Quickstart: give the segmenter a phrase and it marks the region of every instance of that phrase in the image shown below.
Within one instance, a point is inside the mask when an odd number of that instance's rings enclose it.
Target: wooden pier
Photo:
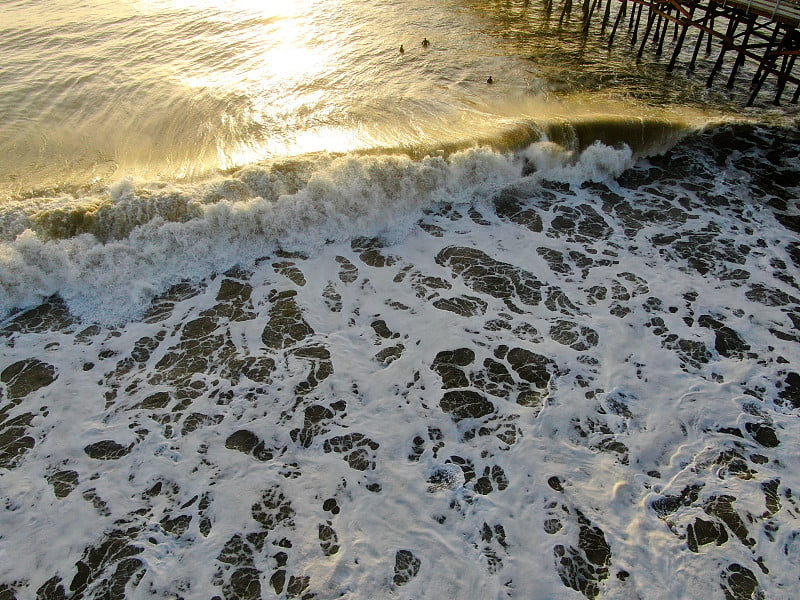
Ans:
[[[608,46],[625,39],[637,53],[639,59],[649,47],[659,58],[667,48],[670,53],[666,71],[673,72],[681,56],[689,71],[694,71],[699,53],[704,46],[707,55],[716,52],[716,59],[706,81],[710,88],[724,67],[728,69],[727,88],[733,88],[742,66],[750,60],[756,72],[751,78],[747,105],[751,106],[769,78],[774,85],[773,104],[779,105],[788,85],[796,86],[790,102],[797,103],[800,96],[800,79],[792,72],[800,50],[800,0],[582,0],[581,15],[583,31],[587,32],[599,22],[600,34],[608,37]],[[572,0],[565,0],[560,19],[568,18],[573,8]],[[733,61],[726,67],[725,60]]]

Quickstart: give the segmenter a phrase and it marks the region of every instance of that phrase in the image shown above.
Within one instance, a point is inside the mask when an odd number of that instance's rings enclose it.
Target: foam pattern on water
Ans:
[[[151,302],[144,317],[113,328],[80,320],[56,297],[5,322],[0,370],[0,593],[5,598],[629,598],[789,598],[799,595],[800,503],[797,471],[800,397],[800,247],[797,240],[797,146],[749,128],[722,128],[610,178],[543,177],[541,171],[499,186],[471,203],[440,202],[423,207],[414,227],[392,237],[363,236],[325,244],[314,252],[269,251],[250,264],[192,282],[178,282]]]

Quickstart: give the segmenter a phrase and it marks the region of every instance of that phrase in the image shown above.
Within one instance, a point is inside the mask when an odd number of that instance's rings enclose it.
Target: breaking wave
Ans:
[[[458,204],[479,201],[521,178],[558,180],[573,183],[617,177],[639,156],[662,151],[690,130],[683,124],[656,120],[605,118],[571,124],[551,122],[545,127],[528,124],[502,134],[489,145],[455,148],[426,149],[422,159],[398,152],[306,155],[243,168],[200,182],[138,182],[128,178],[106,186],[91,187],[68,194],[31,194],[0,206],[2,246],[0,257],[0,310],[4,315],[15,309],[34,305],[54,294],[59,294],[79,317],[106,322],[120,322],[140,314],[154,296],[179,279],[195,280],[236,265],[247,265],[277,249],[313,253],[328,242],[346,240],[358,235],[380,235],[400,240],[424,210],[442,203]]]

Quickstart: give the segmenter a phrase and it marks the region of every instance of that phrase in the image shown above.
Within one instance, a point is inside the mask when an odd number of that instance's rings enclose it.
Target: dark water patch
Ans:
[[[722,356],[729,358],[736,358],[743,359],[749,355],[750,346],[744,342],[737,332],[715,319],[708,315],[701,315],[698,319],[698,324],[702,327],[711,329],[715,334],[715,350]]]
[[[327,522],[319,524],[318,531],[320,546],[325,556],[331,556],[337,554],[340,548],[338,544],[338,536],[336,532],[333,528],[331,522],[327,520]]]
[[[678,233],[678,238],[663,247],[661,254],[675,261],[685,261],[687,268],[695,271],[701,275],[707,275],[711,273],[729,272],[730,265],[744,265],[750,251],[749,247],[738,243],[735,239],[722,236],[717,226],[710,224],[698,230],[683,230]]]
[[[768,518],[777,513],[781,508],[781,501],[778,492],[780,484],[780,479],[775,479],[761,483],[761,489],[764,495],[766,511],[761,516],[763,519]]]
[[[191,389],[194,377],[210,372],[213,365],[218,365],[222,375],[229,376],[236,380],[244,367],[251,375],[268,367],[267,361],[241,360],[238,349],[231,339],[228,329],[222,326],[214,317],[207,315],[189,321],[183,326],[178,343],[170,347],[155,366],[154,372],[149,378],[149,383],[156,385],[170,385],[177,386],[182,390]]]
[[[134,343],[129,359],[126,363],[120,362],[115,370],[115,375],[119,377],[126,373],[127,369],[136,365],[141,367],[150,359],[152,352],[157,349],[164,338],[164,333],[162,330],[157,337],[146,336],[139,339]]]
[[[627,429],[627,421],[619,422],[619,419],[613,419],[598,405],[594,415],[581,418],[575,416],[571,421],[572,430],[578,435],[574,439],[576,443],[586,444],[591,449],[596,452],[611,453],[617,461],[625,465],[630,464],[629,449],[620,438]],[[620,429],[620,433],[615,433],[611,424],[616,428]]]
[[[478,225],[484,226],[488,226],[491,224],[475,207],[471,207],[468,212],[468,215],[472,221]]]
[[[753,479],[758,473],[750,467],[745,457],[739,451],[732,449],[728,449],[720,452],[714,462],[719,467],[718,476],[723,479],[729,476],[729,475],[740,479],[747,480]]]
[[[444,447],[444,436],[442,431],[439,427],[428,426],[426,436],[416,435],[413,439],[410,453],[408,455],[408,460],[414,462],[418,462],[426,450],[426,446],[431,443],[431,453],[433,458],[437,458],[439,450]]]
[[[633,413],[629,407],[637,401],[636,397],[619,390],[616,390],[606,395],[603,399],[603,404],[607,412],[628,421],[633,418]]]
[[[252,292],[252,286],[245,281],[228,277],[224,277],[220,282],[219,288],[216,297],[216,301],[222,303],[234,303],[243,304],[250,300]],[[241,276],[247,279],[251,274],[249,273],[242,273]]]
[[[775,216],[779,223],[789,230],[796,233],[800,233],[800,215],[792,215],[779,213],[775,213]],[[797,244],[791,244],[792,249],[791,254],[796,266],[798,264],[797,255]],[[796,185],[800,185],[800,181],[798,181]]]
[[[558,320],[550,327],[550,337],[554,340],[577,351],[586,351],[596,346],[599,341],[599,337],[596,331],[588,327],[580,325],[576,323],[564,320]]]
[[[15,404],[26,396],[53,383],[58,375],[55,367],[34,358],[30,358],[13,363],[0,372],[0,380],[4,385],[6,398]]]
[[[517,404],[529,407],[537,406],[541,404],[549,388],[552,374],[556,369],[555,364],[551,359],[523,348],[511,348],[499,347],[495,354],[497,358],[506,360],[511,368],[521,379],[524,384],[519,385],[519,393],[516,399]]]
[[[257,569],[253,567],[242,567],[233,571],[227,584],[223,585],[223,594],[227,600],[261,600],[262,596],[261,584],[260,580],[261,576],[261,572]]]
[[[789,403],[794,408],[800,408],[800,375],[796,372],[789,372],[786,376],[781,390],[778,396],[783,404]]]
[[[413,438],[411,451],[407,456],[408,460],[414,462],[418,462],[425,450],[425,439],[418,435]]]
[[[96,546],[86,548],[81,559],[75,564],[77,571],[70,584],[69,589],[75,599],[87,596],[99,598],[126,598],[126,588],[129,584],[135,587],[146,569],[144,562],[137,557],[143,551],[142,547],[134,543],[138,530],[134,528],[129,530],[116,529],[106,534],[104,540]]]
[[[266,447],[265,443],[253,432],[245,429],[241,429],[231,434],[225,441],[225,447],[229,449],[238,451],[249,455],[262,462],[266,462],[271,460],[280,452]]]
[[[696,553],[700,551],[700,547],[714,542],[718,546],[725,544],[728,540],[728,535],[725,526],[721,523],[717,521],[710,521],[697,517],[694,522],[688,525],[686,535],[688,548],[692,551]]]
[[[655,196],[642,194],[643,197],[630,200],[611,192],[602,191],[601,195],[603,202],[603,211],[607,214],[616,218],[621,225],[625,234],[629,239],[633,239],[639,232],[648,227],[655,226],[666,226],[675,227],[685,223],[688,217],[685,208],[678,206],[672,201]],[[657,234],[653,240],[655,244],[661,240],[668,239],[669,234]],[[672,237],[669,242],[674,241],[678,237]]]
[[[506,366],[502,363],[491,358],[486,358],[483,363],[483,369],[474,374],[472,381],[473,385],[486,393],[497,397],[508,398],[515,383],[514,379]]]
[[[581,312],[577,304],[571,300],[569,296],[560,288],[555,286],[548,286],[544,303],[545,307],[550,311],[561,314],[565,316],[574,316]]]
[[[439,298],[433,302],[433,306],[441,310],[449,311],[464,317],[480,316],[484,315],[489,304],[478,296],[459,296],[451,298]]]
[[[627,169],[616,178],[616,182],[623,188],[630,190],[637,190],[653,184],[663,179],[667,170],[675,168],[672,160],[668,158],[669,152],[663,158],[663,163],[660,161],[658,156],[650,157],[646,160],[640,161],[631,168]]]
[[[745,424],[745,429],[756,442],[763,447],[770,448],[774,448],[780,445],[780,441],[773,426],[763,423],[755,423],[749,422]]]
[[[323,291],[323,298],[330,311],[336,313],[341,312],[343,307],[342,301],[342,297],[336,289],[333,283],[329,281]]]
[[[453,287],[449,282],[442,278],[437,276],[427,275],[410,265],[405,265],[397,274],[393,279],[393,283],[401,283],[407,281],[411,286],[418,298],[424,298],[429,299],[439,295],[440,290],[449,290]]]
[[[393,582],[398,587],[402,586],[406,584],[418,575],[421,565],[421,561],[411,550],[398,550],[395,556],[395,560]]]
[[[558,205],[553,210],[553,216],[546,234],[550,237],[557,238],[565,238],[569,241],[582,243],[590,246],[599,241],[607,239],[613,232],[612,227],[605,221],[604,217],[591,206],[587,204],[575,206]]]
[[[224,415],[209,415],[198,412],[192,412],[185,417],[180,431],[182,436],[185,436],[199,429],[206,427],[212,427],[221,423],[224,419]]]
[[[253,564],[253,550],[242,535],[235,533],[225,544],[217,557],[218,561],[226,564],[235,565],[242,565]]]
[[[312,344],[295,348],[290,351],[290,355],[300,359],[305,363],[308,370],[306,377],[296,385],[295,392],[298,396],[302,397],[307,395],[317,388],[318,384],[330,376],[334,373],[330,352],[325,346],[318,344]]]
[[[251,506],[251,514],[254,520],[260,524],[263,530],[270,532],[279,528],[293,530],[295,527],[294,519],[296,514],[289,499],[285,495],[279,486],[275,485],[266,489],[262,492],[260,500]]]
[[[702,503],[703,510],[710,516],[715,517],[724,522],[732,533],[747,547],[752,547],[756,545],[756,540],[750,537],[750,533],[745,524],[745,521],[734,508],[733,506],[736,501],[735,497],[723,494],[724,495],[715,495],[710,497]]]
[[[66,600],[67,596],[61,577],[58,576],[54,576],[44,583],[37,591],[36,600]],[[1,592],[0,593],[0,598],[5,598]]]
[[[572,267],[566,263],[563,253],[553,249],[543,247],[539,247],[537,250],[537,254],[546,261],[549,267],[552,272],[564,275],[569,275],[573,273]]]
[[[654,510],[658,517],[664,519],[668,517],[677,511],[682,507],[687,507],[698,501],[700,490],[704,487],[705,483],[697,483],[686,486],[678,495],[665,495],[653,500],[650,504],[650,508]]]
[[[434,371],[438,373],[442,379],[443,383],[442,385],[443,389],[461,388],[469,386],[469,379],[463,367],[469,366],[475,359],[475,352],[467,348],[461,348],[456,350],[451,350],[439,352],[435,358],[431,367]]]
[[[484,545],[481,549],[481,553],[485,557],[488,571],[491,574],[497,573],[503,567],[503,561],[501,557],[509,553],[509,548],[506,536],[506,531],[502,524],[496,524],[492,526],[485,521],[480,531],[481,540]]]
[[[339,265],[339,278],[341,282],[346,284],[354,282],[358,277],[358,268],[350,261],[346,258],[341,256],[336,256],[336,260]]]
[[[334,417],[334,411],[324,405],[314,404],[305,408],[303,424],[302,428],[296,428],[290,431],[290,437],[297,443],[306,448],[310,447],[315,437],[323,434],[329,432],[329,427]]]
[[[430,234],[431,236],[440,238],[444,237],[445,231],[443,228],[431,223],[421,221],[417,224],[422,230]]]
[[[156,323],[165,320],[171,316],[176,304],[194,297],[202,292],[204,286],[196,286],[186,282],[182,282],[172,286],[166,293],[158,296],[152,301],[150,306],[145,313],[143,319],[144,323]]]
[[[148,396],[140,403],[134,406],[133,409],[155,410],[160,409],[165,409],[172,399],[170,392],[162,391],[160,392],[156,392]]]
[[[47,480],[53,487],[54,493],[57,498],[64,498],[68,496],[72,493],[79,483],[79,476],[78,472],[71,470],[62,470],[48,473]]]
[[[629,448],[621,441],[614,436],[607,436],[602,438],[593,445],[594,448],[600,452],[613,454],[616,459],[620,464],[625,465],[630,464],[630,457]]]
[[[252,320],[256,317],[251,300],[252,286],[245,281],[224,277],[221,282],[216,298],[217,304],[211,309],[201,314],[214,318],[225,319],[239,322]]]
[[[543,221],[538,211],[530,207],[528,197],[525,193],[511,189],[505,189],[493,198],[493,205],[495,213],[502,219],[507,220],[527,228],[534,233],[543,231]]]
[[[80,322],[70,312],[65,302],[59,296],[53,295],[39,305],[33,308],[18,312],[10,316],[0,328],[0,337],[10,337],[14,334],[56,332],[71,333]]]
[[[382,239],[378,238],[368,238],[360,237],[355,239],[351,242],[351,246],[354,251],[359,253],[359,258],[368,266],[379,268],[390,266],[397,262],[397,257],[386,255],[381,251],[386,245]]]
[[[521,313],[521,309],[517,307],[514,301],[533,306],[538,305],[542,299],[541,291],[542,283],[532,274],[510,264],[494,260],[479,249],[451,246],[440,251],[436,257],[437,264],[448,267],[463,278],[466,284],[477,293],[490,295],[503,301],[512,312]]]
[[[24,413],[11,418],[6,418],[5,414],[0,413],[0,468],[12,469],[18,465],[24,454],[34,447],[36,443],[34,437],[28,434],[31,423],[35,415],[31,413]]]
[[[784,307],[788,305],[800,305],[800,299],[781,290],[762,284],[752,284],[749,289],[745,294],[748,300],[772,307]]]
[[[376,353],[374,357],[377,362],[385,366],[387,366],[402,356],[402,355],[406,347],[402,344],[398,344],[383,349]]]
[[[733,563],[726,568],[721,574],[721,586],[727,600],[765,600],[765,596],[761,590],[758,580],[754,573],[749,569],[737,563]]]
[[[313,334],[313,330],[304,319],[301,310],[295,300],[296,292],[291,290],[284,291],[272,291],[267,299],[272,303],[269,310],[269,320],[262,333],[261,339],[267,347],[274,349],[284,349],[301,341]]]
[[[296,263],[289,261],[284,261],[271,264],[276,273],[283,275],[298,286],[301,287],[306,285],[306,280],[301,270],[297,267]]]
[[[477,419],[486,416],[495,412],[494,404],[483,395],[473,390],[452,390],[445,393],[440,401],[440,406],[443,411],[449,414],[456,422],[466,419]]]
[[[106,501],[100,496],[95,487],[82,492],[81,496],[86,501],[92,505],[99,517],[108,517],[112,514],[107,501]]]
[[[479,494],[486,495],[491,493],[496,489],[501,491],[507,488],[509,484],[509,480],[504,471],[499,465],[485,466],[482,475],[477,478],[472,488]]]
[[[690,366],[696,369],[709,362],[712,357],[704,342],[697,340],[684,339],[675,334],[668,334],[662,336],[662,347],[666,348],[675,352],[682,359],[681,368],[685,370]],[[663,320],[656,318],[651,321],[654,326],[654,334],[663,324]]]
[[[323,510],[329,512],[333,515],[339,514],[340,508],[336,498],[327,498],[323,503]]]
[[[376,452],[379,448],[379,444],[364,435],[360,433],[351,433],[339,436],[335,436],[326,440],[323,445],[323,449],[325,453],[335,452],[342,455],[343,460],[347,462],[352,469],[359,471],[375,470],[376,466]]]
[[[102,440],[85,446],[84,451],[89,457],[98,460],[116,460],[128,455],[133,448],[133,444],[126,446],[113,440]]]
[[[480,425],[464,431],[463,436],[465,440],[470,440],[475,438],[476,436],[487,437],[493,436],[499,443],[497,449],[501,451],[507,451],[522,438],[523,434],[522,429],[516,424],[519,419],[519,415],[511,415],[502,417],[494,415],[483,421]]]
[[[612,554],[603,531],[595,525],[578,509],[571,509],[564,504],[565,515],[561,518],[574,519],[578,525],[578,537],[576,545],[556,544],[553,549],[556,569],[564,585],[582,594],[589,599],[596,598],[600,593],[600,583],[608,578]],[[554,530],[560,530],[554,523],[549,527]]]
[[[261,598],[261,592],[260,581],[261,573],[254,565],[254,552],[248,540],[239,534],[235,534],[226,542],[216,559],[222,565],[214,577],[214,582],[222,588],[223,595],[226,600],[257,600]]]
[[[399,334],[395,333],[389,328],[384,320],[379,319],[369,323],[375,333],[380,337],[384,339],[390,339],[399,337]]]

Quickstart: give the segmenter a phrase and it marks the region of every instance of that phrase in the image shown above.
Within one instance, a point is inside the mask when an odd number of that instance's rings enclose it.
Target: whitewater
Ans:
[[[570,31],[557,34],[527,2],[356,3],[340,2],[231,3],[229,10],[201,0],[81,4],[81,18],[65,15],[43,26],[35,2],[3,1],[13,85],[0,73],[0,118],[4,157],[0,175],[0,599],[346,599],[791,599],[800,596],[800,334],[800,139],[790,110],[733,111],[737,93],[721,98],[613,55],[601,66]],[[96,50],[127,48],[61,94],[41,82],[42,69],[86,69],[84,41]],[[33,39],[62,48],[49,67],[26,55]],[[261,57],[289,47],[301,78]],[[176,55],[186,88],[162,78]],[[308,58],[320,46],[331,51],[326,61]],[[39,92],[24,111],[18,93]],[[114,101],[136,90],[141,102]]]

